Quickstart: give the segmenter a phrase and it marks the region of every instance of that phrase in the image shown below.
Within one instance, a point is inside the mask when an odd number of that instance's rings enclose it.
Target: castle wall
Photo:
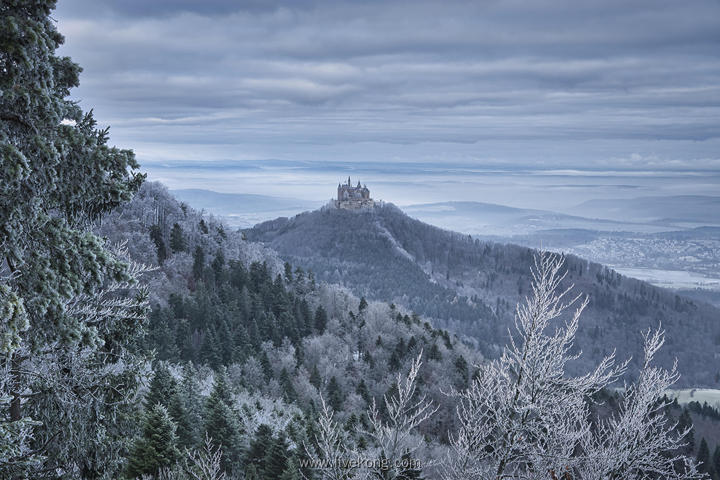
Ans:
[[[371,208],[375,203],[370,197],[368,187],[362,187],[358,181],[357,187],[353,187],[348,178],[348,184],[343,184],[338,186],[338,194],[335,203],[336,208],[351,209]]]

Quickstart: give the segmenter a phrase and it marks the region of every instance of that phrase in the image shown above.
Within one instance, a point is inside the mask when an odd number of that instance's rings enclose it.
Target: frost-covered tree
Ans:
[[[313,446],[305,445],[307,456],[311,459],[319,476],[324,480],[346,480],[363,478],[398,479],[416,478],[421,470],[413,467],[420,464],[414,456],[423,444],[423,438],[417,433],[417,428],[438,410],[426,395],[419,394],[417,387],[418,376],[421,365],[422,352],[412,363],[407,375],[397,374],[397,386],[391,395],[383,396],[384,407],[382,415],[374,400],[367,412],[369,427],[355,432],[362,436],[369,436],[372,442],[371,448],[361,451],[356,447],[349,432],[341,428],[334,418],[335,413],[321,396],[321,406]],[[428,462],[423,466],[430,466]]]
[[[32,437],[32,427],[38,424],[26,417],[18,420],[10,419],[4,414],[0,424],[0,458],[2,462],[0,472],[9,473],[40,464],[42,459],[28,447]],[[6,365],[0,372],[0,392],[8,392],[12,378]],[[6,412],[13,398],[9,395],[3,395],[0,399],[0,409]]]
[[[313,443],[304,445],[307,456],[311,461],[318,477],[323,480],[348,480],[359,478],[363,472],[358,465],[351,465],[347,460],[359,457],[356,451],[353,447],[350,439],[347,434],[338,424],[334,417],[335,413],[321,396],[321,405],[315,433],[311,439]]]
[[[131,408],[139,364],[135,354],[145,312],[143,298],[124,298],[142,268],[125,259],[121,248],[112,249],[89,229],[92,222],[131,197],[143,180],[132,152],[108,147],[108,129],[98,129],[91,113],[85,113],[68,97],[70,89],[78,85],[79,65],[54,53],[63,40],[49,15],[56,3],[52,0],[25,1],[9,0],[0,3],[0,324],[0,362],[3,373],[0,395],[0,477],[111,477],[120,466],[127,430],[127,411]],[[29,432],[29,419],[40,422]]]
[[[565,300],[572,287],[562,288],[564,257],[545,253],[536,257],[531,293],[525,304],[518,306],[514,334],[500,359],[478,366],[478,372],[469,388],[458,393],[459,403],[457,414],[460,427],[451,440],[453,452],[445,466],[444,478],[482,479],[521,478],[633,479],[656,478],[699,478],[693,460],[672,455],[682,445],[683,431],[678,435],[663,414],[664,404],[660,399],[664,390],[676,380],[678,374],[650,366],[653,356],[662,343],[662,332],[646,335],[645,360],[638,381],[626,389],[619,414],[600,423],[597,429],[593,428],[588,402],[593,395],[617,379],[626,369],[627,363],[615,364],[613,355],[608,356],[590,373],[577,377],[567,375],[566,364],[578,356],[571,353],[580,315],[588,302],[579,296]],[[558,324],[557,320],[574,304],[578,305],[575,311]]]
[[[675,368],[669,371],[652,365],[653,358],[664,342],[662,330],[645,333],[645,356],[638,380],[627,387],[620,404],[619,413],[600,423],[595,433],[582,439],[580,443],[585,457],[578,470],[582,479],[629,479],[662,478],[692,479],[705,477],[698,469],[698,463],[691,458],[679,453],[685,445],[685,438],[692,427],[678,431],[676,423],[671,421],[664,412],[671,403],[664,394],[680,377]],[[705,455],[698,455],[698,460],[705,464],[710,457],[705,443]],[[708,465],[701,465],[706,473]]]
[[[406,377],[398,373],[396,387],[393,395],[383,397],[386,415],[381,414],[374,401],[369,409],[368,414],[371,428],[368,433],[376,445],[380,458],[386,461],[387,466],[371,467],[371,473],[378,478],[391,479],[402,479],[407,477],[406,466],[410,460],[415,460],[414,455],[422,447],[423,439],[417,432],[417,428],[437,412],[438,408],[425,394],[420,394],[417,387],[418,377],[422,361],[422,351],[412,363]],[[426,468],[430,465],[426,462]]]
[[[185,470],[189,479],[196,480],[225,480],[226,476],[221,467],[222,459],[222,450],[218,447],[214,447],[212,440],[208,435],[205,439],[204,449],[197,451],[188,451],[185,465]]]

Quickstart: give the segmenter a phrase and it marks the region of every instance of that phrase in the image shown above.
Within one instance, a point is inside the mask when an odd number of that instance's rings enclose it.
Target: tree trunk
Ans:
[[[10,421],[18,421],[22,419],[21,402],[21,395],[20,368],[23,358],[17,353],[12,354],[10,376],[11,374],[11,383],[10,387],[12,398],[10,404]]]

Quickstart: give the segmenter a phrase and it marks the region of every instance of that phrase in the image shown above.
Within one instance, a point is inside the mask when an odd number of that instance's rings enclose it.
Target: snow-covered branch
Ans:
[[[334,419],[334,412],[325,402],[321,394],[320,399],[322,408],[318,420],[318,432],[315,437],[315,446],[303,445],[307,455],[314,462],[317,473],[322,480],[350,480],[359,478],[360,472],[359,468],[351,468],[348,462],[349,458],[356,458],[357,454],[350,446],[345,434]]]
[[[416,432],[417,427],[430,418],[439,409],[428,399],[427,394],[417,395],[417,378],[422,362],[422,351],[413,362],[407,375],[397,374],[397,391],[391,396],[384,396],[387,420],[384,420],[374,400],[368,412],[371,429],[368,433],[372,437],[382,456],[387,462],[391,473],[384,472],[385,478],[396,478],[392,474],[392,470],[398,470],[403,458],[412,459],[415,453],[422,445],[422,439]]]
[[[678,380],[679,376],[674,365],[670,371],[651,365],[654,356],[664,343],[664,332],[659,328],[654,331],[648,330],[644,335],[645,356],[638,380],[627,387],[620,405],[619,413],[599,425],[596,434],[582,439],[581,443],[585,458],[579,469],[583,479],[634,479],[657,478],[691,479],[704,478],[704,474],[699,473],[694,460],[675,453],[684,445],[688,430],[677,432],[677,423],[669,421],[664,412],[669,402],[659,400],[668,388]]]
[[[694,462],[683,457],[668,455],[682,445],[682,435],[673,435],[673,428],[662,411],[665,405],[657,402],[663,393],[678,378],[675,369],[668,371],[651,366],[652,358],[664,341],[661,330],[645,336],[645,360],[638,382],[627,389],[619,416],[602,423],[598,430],[592,429],[588,402],[593,394],[608,386],[626,372],[628,362],[616,363],[614,353],[604,358],[594,370],[582,376],[572,377],[566,374],[566,364],[580,355],[571,353],[580,317],[589,300],[579,295],[565,300],[573,286],[564,287],[563,256],[544,253],[535,258],[531,295],[516,309],[515,330],[500,359],[481,365],[473,382],[466,390],[455,394],[458,398],[457,416],[459,427],[451,439],[452,450],[444,467],[444,478],[452,479],[548,478],[565,475],[584,479],[617,478],[646,478],[636,475],[653,473],[674,478],[698,478]],[[560,319],[573,305],[575,309],[564,321]]]

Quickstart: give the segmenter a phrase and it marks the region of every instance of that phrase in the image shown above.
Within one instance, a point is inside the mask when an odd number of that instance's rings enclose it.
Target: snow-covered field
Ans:
[[[720,407],[720,390],[716,389],[684,389],[680,390],[668,390],[667,393],[670,398],[677,398],[679,404],[686,404],[693,401],[701,403],[707,402],[711,406]]]
[[[615,265],[611,265],[612,268],[623,275],[639,279],[660,287],[676,289],[692,289],[699,288],[720,291],[720,278],[713,278],[694,272],[675,270],[666,270],[646,268],[628,268]]]

